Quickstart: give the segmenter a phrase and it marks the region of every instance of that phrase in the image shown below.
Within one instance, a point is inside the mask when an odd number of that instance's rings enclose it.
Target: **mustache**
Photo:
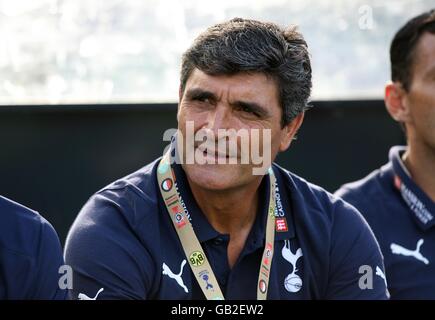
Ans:
[[[231,158],[240,158],[241,154],[240,148],[237,142],[235,143],[231,143],[227,139],[223,139],[215,141],[206,140],[202,142],[194,141],[194,148],[208,154],[214,154],[215,156]]]

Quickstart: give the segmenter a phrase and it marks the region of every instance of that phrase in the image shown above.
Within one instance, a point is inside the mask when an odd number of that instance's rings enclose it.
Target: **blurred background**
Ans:
[[[404,143],[403,135],[398,125],[388,116],[383,103],[383,86],[389,79],[389,46],[394,33],[410,18],[433,7],[433,0],[393,0],[389,1],[355,0],[300,0],[231,0],[209,1],[187,0],[0,0],[0,179],[0,193],[38,211],[53,224],[63,242],[69,227],[82,206],[92,194],[112,181],[138,169],[160,155],[167,142],[162,140],[164,130],[176,127],[176,118],[180,57],[195,37],[208,26],[235,17],[240,17],[271,21],[283,25],[297,24],[308,42],[313,68],[313,108],[308,112],[297,140],[287,152],[279,156],[278,161],[281,165],[332,192],[343,183],[360,178],[387,161],[388,150],[392,145]]]

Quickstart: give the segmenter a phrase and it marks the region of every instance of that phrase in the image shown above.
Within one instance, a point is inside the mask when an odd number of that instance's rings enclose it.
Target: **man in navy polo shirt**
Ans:
[[[50,224],[36,212],[8,199],[0,196],[0,299],[65,299],[67,295],[67,290],[61,290],[58,283],[60,276],[58,272],[63,263],[62,250],[56,233]]]
[[[283,29],[274,24],[236,18],[227,22],[213,26],[199,36],[185,53],[182,60],[178,115],[178,132],[164,156],[132,174],[109,185],[92,196],[79,214],[68,235],[65,253],[66,261],[74,270],[72,297],[80,299],[382,299],[387,298],[382,256],[371,230],[357,211],[341,200],[272,163],[278,153],[288,148],[302,122],[311,88],[311,68],[306,44],[301,34],[292,28]],[[243,148],[248,144],[237,135],[235,155],[225,143],[223,149],[218,147],[221,141],[231,141],[231,130],[249,133],[248,147],[250,151],[257,146],[264,160],[262,168],[252,154],[247,162],[243,162]],[[196,135],[213,136],[211,145],[205,146],[189,139],[190,129]],[[194,162],[188,160],[194,154]]]
[[[364,216],[372,228],[379,242],[385,258],[386,276],[392,299],[435,299],[435,157],[435,10],[416,16],[404,25],[396,34],[390,48],[392,74],[392,82],[386,86],[385,99],[387,110],[393,118],[405,127],[408,147],[393,147],[390,151],[388,163],[362,180],[345,185],[335,193],[355,206]]]

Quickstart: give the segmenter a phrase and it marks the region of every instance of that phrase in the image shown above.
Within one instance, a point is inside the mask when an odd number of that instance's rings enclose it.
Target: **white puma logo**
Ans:
[[[183,269],[186,263],[186,260],[184,259],[181,264],[180,268],[180,272],[178,274],[174,274],[170,269],[165,263],[163,263],[162,268],[163,268],[162,273],[163,275],[167,275],[168,276],[172,279],[176,280],[176,281],[180,287],[182,287],[187,294],[189,292],[187,287],[184,284],[183,280],[181,276],[183,272]]]
[[[377,275],[383,279],[385,284],[386,290],[386,295],[388,299],[390,298],[390,294],[388,290],[388,286],[386,277],[382,269],[378,266],[376,266],[376,275]]]
[[[83,293],[79,293],[78,298],[80,300],[96,300],[99,294],[103,291],[104,291],[104,288],[101,288],[96,294],[94,298],[91,298],[87,296],[87,295]]]
[[[282,254],[283,258],[289,262],[293,266],[293,270],[291,274],[287,275],[284,281],[284,285],[285,289],[289,292],[297,292],[301,289],[302,285],[302,281],[300,277],[295,273],[299,270],[295,267],[298,260],[303,254],[301,248],[297,249],[295,254],[292,253],[290,246],[290,241],[285,239],[284,245],[282,249]]]
[[[415,250],[410,250],[403,247],[394,243],[391,243],[390,247],[393,254],[408,256],[411,256],[420,261],[426,264],[426,265],[429,264],[429,260],[423,256],[420,252],[420,248],[423,244],[425,240],[421,239],[417,241],[417,246]]]
[[[387,288],[387,282],[386,277],[383,271],[382,270],[379,266],[376,266],[376,275],[377,275],[383,279],[385,283],[385,284]]]

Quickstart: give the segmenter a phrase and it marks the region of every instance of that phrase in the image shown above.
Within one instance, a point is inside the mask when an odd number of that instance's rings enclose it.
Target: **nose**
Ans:
[[[210,112],[208,116],[206,128],[212,131],[216,138],[218,135],[218,130],[221,129],[229,129],[230,127],[231,115],[231,109],[222,104],[218,104],[214,109],[214,110]]]

